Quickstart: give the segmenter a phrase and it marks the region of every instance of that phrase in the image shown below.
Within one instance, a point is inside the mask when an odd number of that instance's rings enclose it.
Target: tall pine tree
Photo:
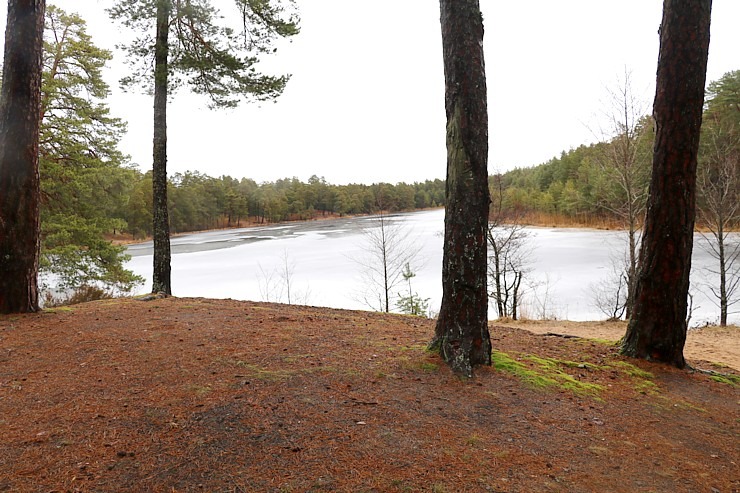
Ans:
[[[131,185],[133,171],[124,167],[126,158],[117,147],[126,125],[119,119],[112,117],[104,101],[110,91],[101,74],[112,54],[95,46],[81,17],[50,5],[46,11],[40,132],[41,220],[42,243],[40,264],[42,273],[54,273],[57,288],[74,290],[88,284],[96,284],[110,289],[129,291],[139,279],[123,267],[125,260],[124,247],[114,245],[104,238],[104,234],[124,226],[123,220],[114,218],[122,207],[123,198]]]
[[[622,353],[629,356],[663,362],[681,368],[685,366],[683,352],[687,328],[687,303],[696,208],[697,158],[701,125],[710,31],[711,0],[664,0],[663,15],[660,31],[660,45],[654,106],[653,112],[656,128],[652,171],[633,311],[621,349]]]
[[[9,0],[5,42],[3,73],[3,85],[0,91],[0,313],[33,312],[38,310],[39,220],[39,178],[38,159],[39,137],[39,118],[41,107],[42,58],[45,0]]]
[[[170,264],[169,221],[167,202],[167,99],[174,89],[186,83],[193,92],[207,96],[212,107],[233,107],[243,100],[267,100],[275,98],[281,94],[288,80],[287,76],[276,77],[260,74],[256,66],[260,55],[273,51],[276,39],[289,37],[299,33],[293,0],[235,0],[242,29],[238,32],[227,26],[216,24],[222,19],[209,0],[118,0],[109,12],[112,17],[144,34],[127,47],[133,66],[133,74],[121,81],[125,85],[139,84],[154,90],[153,187],[153,221],[154,241],[153,292],[172,293]]]
[[[483,23],[478,0],[440,0],[445,82],[445,106],[447,118],[447,168],[445,224],[442,278],[443,296],[434,338],[430,346],[439,349],[442,356],[457,373],[472,376],[472,368],[477,365],[491,365],[491,345],[487,322],[487,260],[486,233],[490,199],[487,168],[488,148],[488,126],[486,81],[483,51]]]

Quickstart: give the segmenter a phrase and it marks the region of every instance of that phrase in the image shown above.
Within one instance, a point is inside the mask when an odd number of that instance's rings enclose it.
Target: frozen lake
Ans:
[[[198,233],[171,238],[173,295],[185,297],[227,298],[260,301],[287,301],[285,283],[280,276],[287,264],[291,273],[291,299],[293,303],[352,309],[370,309],[361,300],[366,287],[362,275],[363,268],[357,260],[367,257],[367,240],[362,229],[373,226],[373,217],[360,217]],[[620,232],[558,228],[528,228],[531,244],[529,284],[523,299],[523,314],[535,319],[544,312],[549,317],[574,320],[598,320],[606,318],[595,306],[593,297],[594,285],[611,273],[613,260],[625,249],[625,234]],[[419,250],[422,263],[412,281],[413,290],[424,298],[430,298],[430,309],[437,311],[441,298],[442,239],[444,210],[433,210],[389,216],[405,231],[409,231],[409,238]],[[718,320],[719,309],[706,295],[706,269],[714,261],[699,245],[703,240],[698,234],[694,250],[691,292],[694,296],[692,324]],[[147,279],[140,292],[151,290],[152,243],[130,245],[128,252],[132,257],[127,267]],[[730,318],[737,324],[740,320],[740,314],[734,313]]]

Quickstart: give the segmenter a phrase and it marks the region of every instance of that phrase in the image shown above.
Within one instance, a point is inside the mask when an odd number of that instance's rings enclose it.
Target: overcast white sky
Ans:
[[[170,105],[168,116],[169,173],[194,169],[213,176],[228,175],[266,181],[295,176],[304,181],[313,174],[326,177],[330,183],[419,181],[445,177],[444,90],[438,1],[432,0],[297,0],[301,15],[301,34],[262,65],[273,73],[292,73],[287,89],[276,103],[249,104],[232,111],[208,111],[205,100],[181,91]],[[489,96],[490,172],[540,164],[570,148],[594,141],[593,132],[607,96],[607,88],[616,86],[626,67],[631,72],[633,89],[645,98],[648,113],[653,99],[662,0],[521,0],[514,2],[480,0],[486,29],[485,46]],[[122,52],[116,52],[108,77],[113,93],[109,101],[113,114],[129,122],[129,132],[120,146],[143,171],[151,167],[152,99],[146,95],[120,93],[117,80],[126,71]],[[707,81],[740,68],[740,0],[714,0]],[[57,0],[52,3],[68,11],[75,11],[88,21],[90,31],[97,45],[112,49],[121,34],[103,12],[112,0]],[[232,1],[214,0],[228,14]]]

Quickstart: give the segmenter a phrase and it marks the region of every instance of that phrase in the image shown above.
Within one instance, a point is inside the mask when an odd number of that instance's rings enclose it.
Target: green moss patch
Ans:
[[[621,371],[627,375],[633,377],[645,379],[650,379],[655,378],[653,374],[647,371],[643,370],[635,365],[625,361],[615,361],[610,365]]]
[[[58,307],[44,308],[44,312],[52,313],[63,312],[73,312],[75,308],[68,306],[60,306]]]
[[[577,394],[597,396],[604,388],[600,385],[582,381],[563,371],[563,367],[598,368],[593,364],[564,361],[530,355],[523,355],[518,360],[505,353],[493,350],[492,357],[492,364],[496,370],[508,372],[516,376],[529,385],[536,388],[543,388],[552,387],[570,391]],[[529,361],[530,366],[523,361]]]
[[[722,375],[712,375],[710,378],[715,381],[721,383],[729,385],[733,387],[737,387],[740,386],[740,376],[732,374],[724,374]]]

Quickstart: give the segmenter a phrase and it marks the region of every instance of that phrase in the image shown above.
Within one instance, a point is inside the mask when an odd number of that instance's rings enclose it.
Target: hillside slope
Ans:
[[[607,342],[547,336],[507,327],[493,327],[495,368],[480,368],[472,380],[459,379],[434,355],[424,351],[433,331],[433,321],[394,315],[222,300],[168,298],[151,301],[109,300],[23,316],[0,316],[0,491],[295,492],[301,491],[566,492],[614,491],[731,492],[740,489],[737,442],[740,430],[737,387],[704,375],[623,359]]]

